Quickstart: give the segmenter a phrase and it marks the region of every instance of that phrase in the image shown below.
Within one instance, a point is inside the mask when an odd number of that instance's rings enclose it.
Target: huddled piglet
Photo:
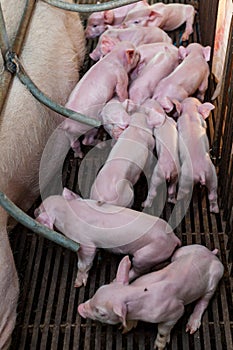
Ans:
[[[16,76],[12,81],[1,115],[0,144],[1,153],[0,168],[0,189],[17,205],[25,211],[29,209],[39,195],[39,165],[44,148],[50,136],[63,119],[36,100]],[[42,1],[37,1],[35,6],[28,31],[21,51],[20,58],[27,72],[35,84],[48,96],[59,104],[64,104],[79,78],[79,71],[85,55],[85,42],[84,31],[78,14],[62,10],[49,5]],[[10,347],[11,334],[15,325],[19,287],[17,274],[8,239],[7,231],[12,227],[12,221],[4,210],[0,207],[0,296],[0,350],[6,350]],[[9,38],[11,45],[15,38],[26,4],[26,0],[1,0],[1,4]],[[55,169],[61,158],[61,152],[68,152],[67,141],[63,145],[60,139],[60,146],[56,148],[47,167],[47,176],[41,184],[45,186],[47,181],[55,176],[51,171],[51,166]],[[2,55],[0,58],[1,74],[4,75],[3,69]]]
[[[95,61],[97,61],[111,51],[115,46],[115,45],[121,41],[129,41],[137,47],[142,44],[160,42],[166,42],[170,44],[172,43],[172,39],[160,28],[156,28],[136,27],[138,28],[133,28],[119,29],[111,28],[107,30],[100,37],[97,45],[93,51],[88,55]]]
[[[139,54],[135,48],[135,46],[129,42],[124,41],[119,43],[109,54],[90,68],[78,83],[72,92],[66,104],[66,107],[77,112],[82,113],[92,118],[100,120],[100,114],[105,104],[116,94],[121,102],[128,98],[128,73],[135,67],[139,60]],[[91,126],[78,122],[66,118],[60,127],[66,134],[69,139],[71,146],[75,152],[75,155],[82,158],[82,153],[78,137],[90,130]]]
[[[175,45],[167,43],[168,42],[159,42],[155,43],[151,43],[143,44],[137,47],[137,49],[140,55],[140,59],[138,64],[137,65],[132,71],[130,74],[130,79],[133,80],[139,75],[141,71],[154,56],[159,53],[164,51],[165,47],[167,47],[168,48],[170,52],[172,52],[178,56],[178,49]]]
[[[125,18],[128,12],[139,5],[142,1],[137,2],[133,3],[127,5],[118,7],[116,8],[98,12],[93,13],[88,17],[87,24],[85,31],[85,34],[86,38],[94,38],[98,36],[104,32],[107,28],[109,24],[110,25],[117,28],[121,25]]]
[[[169,48],[165,46],[163,50],[156,54],[140,72],[137,78],[133,80],[129,87],[129,99],[133,101],[134,103],[139,104],[143,103],[147,99],[152,97],[154,93],[156,87],[160,81],[171,73],[177,67],[179,63],[178,54]]]
[[[142,204],[143,207],[151,207],[154,197],[156,197],[159,186],[168,181],[168,202],[172,203],[176,203],[176,188],[180,171],[180,165],[178,147],[178,135],[176,122],[171,118],[167,116],[162,108],[157,101],[149,99],[143,105],[147,110],[147,120],[148,124],[153,130],[156,142],[156,150],[158,159],[153,172],[150,182],[148,194],[146,200]]]
[[[202,103],[197,99],[192,97],[188,97],[180,104],[177,100],[176,106],[180,115],[178,119],[177,124],[179,139],[179,149],[181,165],[181,176],[179,182],[179,189],[177,199],[179,200],[185,197],[192,188],[192,183],[200,183],[208,188],[208,196],[210,204],[210,212],[217,213],[219,212],[217,201],[217,177],[215,168],[210,158],[209,151],[209,145],[208,138],[206,134],[206,124],[205,120],[209,115],[210,111],[214,109],[214,105],[208,102]]]
[[[110,324],[115,324],[122,323],[125,332],[136,326],[138,320],[153,323],[158,323],[158,331],[154,346],[155,349],[163,350],[170,341],[170,332],[185,311],[185,305],[196,302],[194,309],[188,320],[186,327],[186,331],[192,334],[200,327],[202,316],[215,292],[218,284],[223,275],[224,268],[220,260],[216,257],[217,249],[211,251],[205,247],[197,244],[178,248],[172,256],[171,263],[164,268],[155,272],[150,273],[140,277],[129,285],[129,272],[131,265],[128,256],[124,257],[120,262],[115,280],[111,283],[100,287],[91,299],[79,305],[78,310],[79,314],[84,318],[89,318]]]
[[[127,111],[127,103],[126,99],[125,102],[120,102],[118,97],[114,96],[111,100],[106,103],[101,112],[101,119],[103,127],[114,140],[117,140],[121,134],[128,126],[130,122],[130,116],[128,112]]]
[[[99,205],[106,202],[108,203],[125,207],[131,207],[134,199],[134,194],[133,185],[135,185],[138,180],[141,173],[150,161],[155,144],[151,128],[147,125],[146,114],[138,112],[131,115],[129,125],[121,134],[117,142],[113,147],[104,165],[98,174],[91,188],[90,198],[97,201]]]
[[[123,22],[123,27],[138,26],[150,26],[159,27],[166,31],[171,31],[180,27],[184,23],[186,24],[184,32],[182,36],[182,41],[188,40],[190,35],[193,31],[193,25],[195,14],[195,10],[193,6],[188,4],[166,4],[159,2],[150,6],[145,3],[141,3],[140,6],[134,8],[129,11]]]
[[[56,195],[51,196],[45,199],[41,205],[35,211],[36,220],[50,228],[54,226],[65,235],[77,242],[81,244],[78,253],[78,271],[75,283],[76,288],[87,283],[89,269],[90,271],[97,248],[102,248],[107,249],[117,254],[129,254],[133,256],[133,266],[130,271],[130,279],[133,279],[169,258],[173,252],[181,243],[174,233],[169,225],[162,219],[140,212],[126,208],[105,204],[99,206],[94,200],[82,199],[72,192],[65,188],[62,196]]]
[[[197,92],[197,97],[203,101],[205,92],[208,86],[209,69],[208,62],[210,58],[210,47],[208,46],[204,47],[198,43],[191,43],[186,47],[180,46],[178,50],[180,58],[184,59],[172,73],[160,81],[160,82],[155,89],[153,98],[157,100],[166,111],[169,112],[173,109],[173,104],[172,100],[175,99],[181,101]]]

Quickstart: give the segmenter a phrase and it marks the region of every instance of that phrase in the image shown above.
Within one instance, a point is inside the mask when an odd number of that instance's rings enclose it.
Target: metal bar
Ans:
[[[45,2],[53,6],[58,7],[65,10],[83,13],[91,12],[95,12],[107,10],[119,7],[133,3],[140,1],[138,0],[115,0],[104,3],[98,4],[82,4],[68,3],[58,0],[42,0]]]
[[[24,12],[16,35],[15,40],[12,47],[13,52],[15,52],[19,56],[23,45],[24,38],[28,27],[35,4],[35,0],[28,0],[25,6]],[[6,70],[2,73],[0,81],[0,114],[1,112],[4,104],[13,75],[11,74]],[[0,36],[3,35],[2,30],[0,30]]]
[[[75,252],[77,252],[79,248],[79,244],[57,232],[50,229],[40,224],[36,221],[26,214],[11,201],[9,199],[3,192],[0,192],[0,205],[15,219],[23,225],[30,229],[34,232],[62,246]]]
[[[1,51],[3,56],[3,58],[8,50],[9,52],[10,46],[9,40],[6,29],[5,22],[1,5],[1,2],[0,4],[0,43]]]
[[[6,64],[8,69],[13,73],[15,71],[18,78],[26,87],[32,94],[32,95],[42,103],[54,111],[64,116],[76,121],[87,124],[94,127],[99,127],[101,124],[101,122],[95,119],[86,116],[64,107],[56,103],[49,98],[42,92],[40,91],[27,74],[15,53],[9,51],[6,56],[7,56],[7,60]]]

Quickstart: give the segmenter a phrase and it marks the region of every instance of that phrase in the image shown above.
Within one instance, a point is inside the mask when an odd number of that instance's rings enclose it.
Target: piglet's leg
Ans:
[[[157,190],[161,184],[165,183],[165,179],[159,167],[159,166],[158,162],[156,166],[155,166],[151,180],[149,191],[146,200],[142,203],[142,207],[151,207],[153,202],[153,200],[156,196],[157,194]]]
[[[208,74],[206,74],[201,84],[198,89],[197,97],[200,101],[204,101],[205,93],[208,87]]]
[[[210,206],[210,212],[215,213],[219,213],[219,209],[217,201],[217,176],[216,174],[214,165],[211,163],[210,164],[209,174],[207,175],[206,184],[206,185],[208,189],[208,195]]]
[[[195,14],[195,10],[194,8],[190,6],[191,7],[187,7],[186,12],[187,19],[186,20],[186,25],[185,30],[182,36],[182,41],[187,41],[189,39],[189,35],[193,33],[193,25]]]
[[[190,316],[188,322],[186,326],[186,332],[190,332],[190,334],[196,333],[197,328],[198,330],[201,324],[201,320],[202,316],[208,305],[210,300],[214,294],[215,288],[214,288],[198,301],[195,306],[193,312]]]
[[[176,312],[176,319],[168,322],[160,323],[158,325],[158,331],[156,339],[154,345],[154,349],[162,350],[166,348],[166,344],[170,342],[170,333],[172,329],[178,320],[183,314],[184,310],[184,308],[181,304]]]
[[[85,286],[86,285],[89,271],[91,269],[96,252],[96,248],[91,246],[87,246],[81,245],[77,253],[78,257],[78,270],[77,275],[74,286],[77,288],[83,285]]]

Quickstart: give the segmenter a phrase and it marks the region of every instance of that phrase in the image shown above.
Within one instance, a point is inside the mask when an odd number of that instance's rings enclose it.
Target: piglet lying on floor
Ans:
[[[150,6],[143,2],[139,6],[132,8],[128,13],[123,22],[123,26],[127,27],[136,26],[150,26],[159,27],[166,31],[171,31],[179,27],[184,23],[186,23],[185,31],[182,36],[182,41],[188,40],[189,36],[193,31],[193,25],[195,14],[195,10],[192,5],[180,4],[163,4],[162,2],[156,3]]]
[[[104,32],[107,28],[108,24],[109,25],[116,27],[116,28],[120,26],[125,18],[128,12],[139,5],[142,1],[130,4],[116,8],[108,10],[93,13],[88,17],[87,26],[85,30],[85,34],[86,38],[94,38],[98,36]]]
[[[98,61],[99,59],[104,57],[108,53],[113,50],[114,46],[118,43],[122,41],[129,41],[137,47],[138,46],[143,44],[161,42],[166,42],[170,44],[172,43],[172,39],[160,28],[150,28],[139,27],[135,28],[130,28],[122,29],[110,28],[99,37],[98,43],[94,50],[89,55],[94,61]]]
[[[186,98],[197,92],[197,97],[203,101],[206,90],[208,86],[209,69],[208,62],[210,58],[210,47],[208,46],[204,47],[197,43],[191,43],[186,48],[182,46],[179,47],[178,52],[179,57],[183,60],[173,72],[159,82],[154,92],[153,98],[157,100],[165,110],[166,112],[170,112],[173,108],[173,99],[177,99],[181,102]]]
[[[170,334],[171,330],[184,312],[184,306],[197,300],[194,310],[189,319],[186,327],[186,331],[192,334],[200,327],[202,315],[207,307],[209,302],[215,291],[219,281],[223,275],[224,269],[222,264],[216,256],[217,250],[209,251],[206,247],[199,245],[192,245],[178,248],[173,256],[171,264],[160,270],[140,277],[129,285],[129,272],[131,264],[128,256],[124,257],[119,265],[115,281],[98,289],[93,298],[78,306],[78,313],[85,318],[89,318],[110,324],[122,323],[125,330],[129,330],[140,320],[153,323],[158,323],[158,333],[154,345],[155,349],[163,350],[170,341]]]
[[[131,207],[134,199],[134,192],[133,187],[138,180],[141,173],[147,165],[149,166],[150,161],[155,144],[151,128],[148,127],[145,114],[139,112],[132,114],[128,127],[121,134],[117,142],[113,147],[106,162],[98,174],[91,189],[90,198],[97,201],[100,206],[103,203],[108,203],[125,207]]]
[[[177,67],[179,62],[178,59],[178,54],[172,50],[168,47],[163,47],[165,48],[155,55],[144,67],[140,72],[137,78],[130,84],[129,89],[129,97],[134,103],[139,104],[143,103],[146,99],[152,97],[155,89],[158,84],[162,79],[166,77]]]
[[[176,248],[182,244],[173,232],[170,226],[163,219],[129,209],[111,205],[105,204],[98,206],[95,201],[82,199],[72,192],[65,188],[62,196],[58,195],[51,196],[44,200],[40,207],[35,210],[35,216],[37,221],[51,228],[54,226],[65,235],[75,241],[80,243],[80,248],[77,253],[78,257],[78,271],[75,286],[79,288],[82,284],[86,285],[89,270],[91,269],[96,252],[96,248],[102,248],[107,249],[117,254],[129,254],[133,256],[133,266],[130,272],[130,280],[137,277],[156,265],[168,259]]]
[[[111,53],[89,69],[76,86],[69,97],[66,107],[77,112],[82,113],[94,119],[100,119],[100,113],[105,103],[107,102],[116,94],[121,102],[128,98],[128,74],[137,64],[139,60],[139,54],[136,50],[134,45],[129,42],[120,42]],[[78,137],[90,130],[91,126],[69,119],[65,119],[60,128],[64,130],[70,141],[71,146],[75,152],[77,156],[82,157]]]
[[[103,109],[101,113],[101,117],[102,123],[104,128],[108,133],[114,140],[117,140],[123,131],[126,129],[130,122],[130,116],[127,111],[127,101],[124,103],[120,102],[118,97],[114,96],[111,100],[107,102]]]
[[[215,106],[208,102],[202,104],[197,98],[189,97],[182,102],[181,104],[176,101],[176,106],[180,115],[178,119],[177,124],[179,139],[179,148],[181,163],[181,176],[179,182],[179,189],[177,199],[179,200],[184,198],[192,189],[192,183],[200,183],[207,186],[208,190],[208,196],[210,204],[210,212],[217,213],[219,212],[217,201],[217,177],[215,168],[210,158],[209,151],[209,145],[208,138],[206,134],[206,124],[205,120],[209,115],[210,112]]]
[[[172,203],[176,203],[176,187],[180,170],[180,166],[178,146],[178,135],[176,123],[173,119],[167,116],[163,109],[156,100],[148,99],[143,105],[147,110],[147,120],[148,124],[153,130],[156,142],[156,149],[158,160],[154,169],[151,179],[148,194],[146,200],[142,204],[143,207],[151,207],[154,198],[157,194],[159,186],[168,181],[168,202]],[[160,125],[157,121],[160,120]]]

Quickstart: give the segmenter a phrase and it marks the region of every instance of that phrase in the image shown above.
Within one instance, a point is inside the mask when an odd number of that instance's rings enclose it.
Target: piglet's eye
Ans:
[[[139,20],[136,20],[132,23],[137,24],[141,23],[140,22]]]
[[[96,28],[97,26],[97,24],[95,24],[94,23],[93,28]]]

